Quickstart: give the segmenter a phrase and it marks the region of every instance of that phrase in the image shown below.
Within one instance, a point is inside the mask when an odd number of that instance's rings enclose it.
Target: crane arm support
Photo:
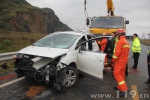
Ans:
[[[110,12],[112,17],[113,15],[114,17],[114,8],[113,1],[111,0],[107,0],[107,6],[108,16]]]

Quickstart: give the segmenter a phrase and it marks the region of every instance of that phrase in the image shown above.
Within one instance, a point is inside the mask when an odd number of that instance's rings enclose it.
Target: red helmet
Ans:
[[[117,35],[124,35],[125,33],[124,29],[118,29],[116,32]]]
[[[124,30],[123,29],[119,29],[115,32],[120,33],[124,33]]]

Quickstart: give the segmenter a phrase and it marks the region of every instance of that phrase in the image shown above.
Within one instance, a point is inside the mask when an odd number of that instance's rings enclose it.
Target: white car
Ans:
[[[51,82],[53,82],[56,89],[61,91],[65,88],[67,88],[71,87],[76,83],[78,78],[78,74],[81,73],[92,76],[98,79],[103,79],[103,75],[104,63],[105,54],[101,52],[99,52],[99,47],[94,37],[91,33],[81,32],[68,31],[64,32],[58,32],[52,33],[44,37],[33,44],[23,49],[18,52],[16,61],[15,62],[15,72],[17,73],[18,77],[23,76],[34,78],[37,81],[44,81],[47,85]]]

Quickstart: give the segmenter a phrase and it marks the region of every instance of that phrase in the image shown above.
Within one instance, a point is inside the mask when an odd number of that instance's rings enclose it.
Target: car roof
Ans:
[[[83,35],[92,34],[88,32],[75,31],[61,31],[59,32],[53,32],[56,33],[62,33],[73,34],[81,36]]]

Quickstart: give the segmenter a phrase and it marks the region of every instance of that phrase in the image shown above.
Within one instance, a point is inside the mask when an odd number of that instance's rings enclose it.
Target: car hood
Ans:
[[[70,50],[68,49],[63,49],[55,48],[41,47],[31,46],[29,46],[19,51],[19,53],[27,54],[32,55],[40,56],[43,57],[47,57],[54,58],[61,55],[65,54]]]

